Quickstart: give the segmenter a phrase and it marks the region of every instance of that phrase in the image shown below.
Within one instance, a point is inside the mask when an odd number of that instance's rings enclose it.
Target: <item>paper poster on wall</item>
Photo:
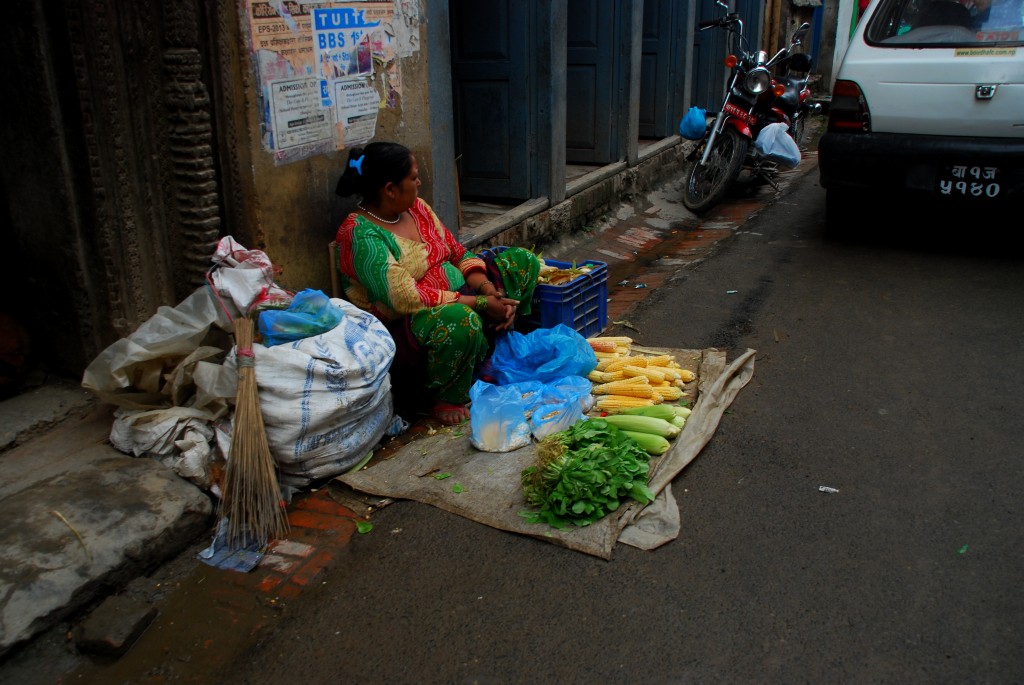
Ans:
[[[317,69],[324,83],[333,83],[339,79],[354,79],[365,78],[373,74],[375,57],[380,58],[386,25],[390,25],[393,14],[393,3],[364,2],[330,7],[317,7],[312,9],[312,23],[314,54]],[[332,104],[328,98],[322,104],[327,107]],[[333,88],[327,88],[328,92],[333,92]]]
[[[376,91],[374,106],[397,107],[401,104],[402,84],[398,57],[407,57],[419,49],[419,0],[245,0],[250,46],[260,91],[260,119],[264,148],[274,154],[275,163],[283,164],[330,152],[363,137],[367,129],[374,132],[378,111],[367,114],[368,90]],[[360,83],[350,94],[360,93],[359,115],[352,115],[352,97],[338,104],[338,83],[353,81]],[[316,104],[322,116],[314,115],[309,87],[275,90],[286,83],[316,79]],[[328,139],[317,138],[323,126],[330,132]],[[350,117],[347,122],[337,117],[343,110]]]
[[[276,150],[285,150],[311,144],[319,145],[332,142],[331,111],[320,106],[320,87],[318,78],[304,78],[280,80],[270,83],[271,136]]]
[[[336,107],[338,149],[366,144],[374,137],[377,117],[380,106],[380,96],[367,80],[341,80],[335,82],[334,100]]]
[[[296,2],[282,2],[278,0],[253,0],[249,5],[250,34],[253,52],[258,55],[260,76],[274,79],[314,74],[314,54],[310,5]]]

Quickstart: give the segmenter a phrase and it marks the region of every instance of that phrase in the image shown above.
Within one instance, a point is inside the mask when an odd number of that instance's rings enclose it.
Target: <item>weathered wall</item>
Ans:
[[[261,137],[259,96],[254,62],[243,14],[245,0],[238,0],[240,7],[233,31],[246,48],[237,55],[236,70],[239,77],[234,95],[245,116],[235,117],[234,126],[241,128],[236,137],[246,151],[231,163],[236,166],[234,181],[241,189],[241,206],[233,207],[224,231],[248,246],[263,249],[280,269],[279,284],[294,291],[309,288],[331,291],[327,247],[351,204],[335,195],[335,186],[348,157],[347,150],[331,152],[293,163],[275,164],[273,153],[264,149]],[[433,185],[427,86],[427,24],[419,23],[420,48],[409,57],[397,57],[403,91],[395,106],[379,109],[374,139],[398,142],[410,148],[416,155],[423,183],[420,194],[430,203]]]

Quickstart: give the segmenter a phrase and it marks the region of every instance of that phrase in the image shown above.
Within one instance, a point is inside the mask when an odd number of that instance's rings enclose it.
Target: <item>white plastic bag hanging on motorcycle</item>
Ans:
[[[801,158],[800,148],[789,133],[787,125],[782,122],[766,125],[758,135],[754,146],[763,156],[790,168],[797,166]]]
[[[784,147],[782,159],[791,162],[793,147],[797,149],[796,162],[800,161],[798,144],[803,128],[803,117],[819,108],[811,103],[806,73],[800,76],[793,72],[811,70],[808,56],[793,52],[811,26],[805,22],[795,32],[789,45],[769,59],[766,52],[754,49],[744,38],[742,21],[737,13],[730,12],[723,18],[701,22],[698,26],[699,31],[715,28],[725,29],[733,38],[733,51],[725,61],[731,72],[722,106],[700,144],[689,155],[690,166],[683,192],[683,204],[695,213],[703,213],[719,202],[737,179],[743,169],[747,169],[753,178],[763,180],[777,188],[775,181],[780,160],[777,151]],[[774,154],[767,155],[755,144],[762,130],[773,124],[782,124],[794,146],[772,139]],[[719,0],[715,4],[728,10],[728,6]]]

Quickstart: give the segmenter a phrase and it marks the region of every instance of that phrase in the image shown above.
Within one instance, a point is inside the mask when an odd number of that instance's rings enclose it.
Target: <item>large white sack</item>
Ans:
[[[310,474],[310,479],[339,475],[358,463],[380,441],[392,418],[391,386],[388,372],[395,355],[395,342],[381,321],[344,300],[332,298],[331,303],[343,309],[344,315],[337,327],[323,334],[271,347],[254,343],[255,369],[262,414],[271,451],[283,474]]]

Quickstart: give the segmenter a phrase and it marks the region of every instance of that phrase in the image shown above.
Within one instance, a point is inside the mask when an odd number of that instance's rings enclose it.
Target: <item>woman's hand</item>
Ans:
[[[482,280],[474,289],[478,294],[488,296],[494,296],[500,298],[504,297],[505,293],[491,282],[488,280]]]
[[[519,301],[499,296],[488,296],[487,301],[487,309],[486,316],[489,321],[495,323],[495,330],[500,331],[512,329]]]

